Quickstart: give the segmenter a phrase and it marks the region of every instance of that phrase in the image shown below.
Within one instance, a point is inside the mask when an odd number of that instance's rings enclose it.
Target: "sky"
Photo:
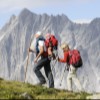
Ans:
[[[53,14],[51,15],[65,14],[71,21],[79,23],[87,23],[94,19],[95,18],[100,17],[100,0],[0,0],[0,28],[2,28],[5,24],[6,23],[9,21],[10,17],[14,14],[14,15],[18,16],[21,11],[25,8],[26,8],[33,12],[33,13],[40,14],[47,13],[49,15]]]

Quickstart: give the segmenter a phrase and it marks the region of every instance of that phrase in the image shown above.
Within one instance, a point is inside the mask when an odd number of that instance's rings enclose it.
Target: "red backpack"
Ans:
[[[81,56],[79,51],[74,49],[75,50],[69,50],[69,64],[71,64],[76,68],[81,67],[83,64]]]
[[[45,44],[48,49],[49,45],[50,44],[51,44],[53,48],[53,49],[57,50],[58,42],[58,41],[55,37],[54,35],[51,35],[49,39],[45,39]]]

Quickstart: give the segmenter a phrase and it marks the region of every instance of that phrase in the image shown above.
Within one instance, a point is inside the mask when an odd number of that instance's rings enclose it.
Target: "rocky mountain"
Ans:
[[[78,69],[78,76],[85,91],[90,92],[100,92],[100,67],[99,69],[100,63],[100,51],[99,53],[100,47],[100,18],[96,18],[88,24],[79,24],[73,23],[65,14],[53,16],[55,15],[50,16],[46,14],[39,15],[29,11],[28,9],[23,9],[19,15],[17,16],[13,15],[10,19],[8,23],[6,23],[4,27],[0,30],[0,77],[2,77],[9,80],[13,80],[24,81],[25,75],[25,70],[27,59],[27,55],[30,42],[32,34],[33,34],[39,30],[43,32],[44,34],[48,32],[50,32],[55,35],[58,39],[60,45],[63,41],[64,42],[68,43],[71,49],[75,48],[79,49],[82,56],[83,62],[84,63],[82,68]],[[64,67],[65,65],[58,62],[57,62],[53,71],[53,73],[55,84],[55,88],[67,89],[66,82],[67,74],[68,72],[66,71],[61,85],[60,86],[61,80],[61,76],[63,75]],[[34,64],[33,61],[35,55],[30,53],[29,65],[28,66],[26,81],[32,84],[34,84],[38,82],[38,80],[33,71]],[[63,57],[61,49],[59,47],[59,56]],[[54,61],[50,62],[53,68]],[[77,90],[74,85],[73,87],[76,92]]]

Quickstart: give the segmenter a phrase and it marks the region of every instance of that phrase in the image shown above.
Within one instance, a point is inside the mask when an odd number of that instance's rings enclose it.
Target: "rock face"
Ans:
[[[82,56],[83,62],[83,67],[78,70],[78,76],[80,80],[85,91],[90,92],[100,92],[100,67],[99,69],[100,63],[100,18],[98,18],[94,19],[91,23],[87,24],[78,24],[74,23],[68,19],[68,17],[62,14],[62,15],[53,16],[53,15],[50,16],[46,14],[40,15],[35,14],[26,9],[23,9],[21,13],[17,16],[13,15],[9,21],[0,31],[0,77],[11,80],[15,80],[24,81],[25,75],[25,70],[27,59],[27,51],[29,47],[31,37],[37,30],[43,31],[44,34],[48,32],[50,32],[53,34],[55,34],[59,41],[59,44],[63,42],[67,42],[70,46],[71,49],[75,48],[79,49]],[[54,77],[55,83],[55,87],[58,88],[67,89],[66,83],[67,71],[64,75],[64,78],[62,82],[62,84],[60,87],[61,80],[61,76],[63,73],[65,67],[62,67],[66,65],[57,62],[55,67],[53,71],[52,70]],[[28,67],[26,81],[30,83],[35,84],[38,80],[33,71],[34,64],[33,61],[35,55],[30,53],[30,57]],[[63,57],[62,52],[59,47],[59,56]],[[73,87],[76,92],[77,90],[74,85]],[[52,60],[51,65],[53,65],[54,61],[53,62]]]

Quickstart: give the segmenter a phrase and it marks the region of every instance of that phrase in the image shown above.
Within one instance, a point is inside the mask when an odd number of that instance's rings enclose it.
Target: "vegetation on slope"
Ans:
[[[64,90],[60,90],[49,88],[48,88],[41,86],[35,86],[27,83],[12,81],[6,81],[2,79],[0,79],[0,99],[87,99],[85,98],[91,94],[83,93],[75,93],[71,92],[73,93]]]

